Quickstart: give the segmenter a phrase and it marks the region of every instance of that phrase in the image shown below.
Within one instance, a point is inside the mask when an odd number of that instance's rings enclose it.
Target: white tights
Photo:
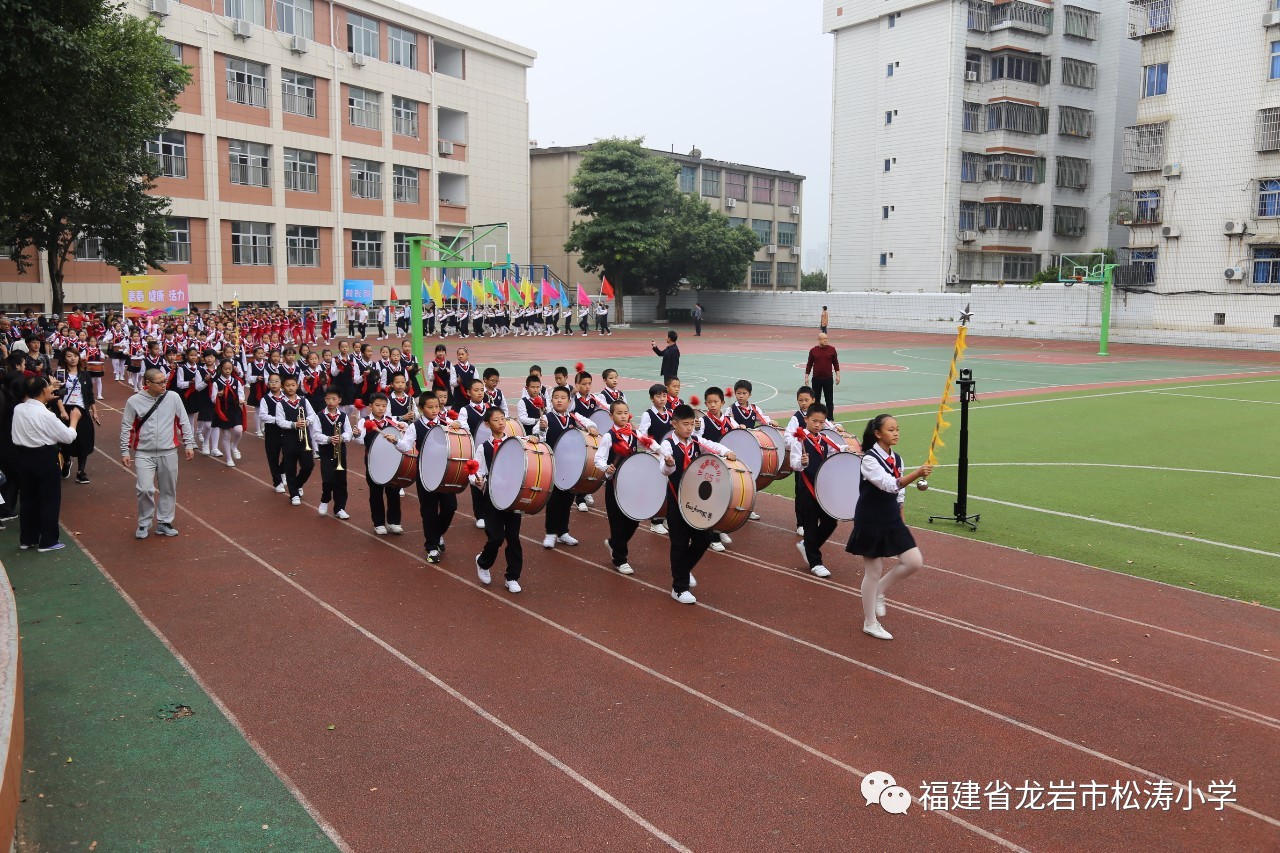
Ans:
[[[865,558],[861,590],[865,627],[870,627],[878,623],[875,608],[878,596],[886,595],[889,589],[900,580],[911,575],[923,566],[923,557],[919,548],[913,548],[898,557],[899,563],[887,572],[883,572],[884,558]]]
[[[243,434],[243,426],[236,426],[230,429],[212,428],[212,445],[221,449],[228,464],[232,463],[234,458],[232,451],[237,450]]]

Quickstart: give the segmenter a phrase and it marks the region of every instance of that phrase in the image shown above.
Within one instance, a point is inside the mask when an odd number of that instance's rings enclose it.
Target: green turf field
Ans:
[[[1206,380],[1206,382],[996,399],[971,405],[969,511],[983,516],[976,534],[950,521],[934,523],[936,529],[1271,606],[1280,607],[1280,450],[1276,420],[1280,417],[1280,379]],[[956,411],[939,457],[944,466],[931,476],[929,492],[909,492],[908,522],[925,527],[927,515],[952,516],[960,419]],[[910,467],[924,460],[937,406],[933,406],[903,409],[900,451]],[[860,433],[866,418],[843,416],[847,430]],[[791,496],[794,486],[789,479],[770,490]],[[926,555],[931,562],[945,564],[945,554]]]

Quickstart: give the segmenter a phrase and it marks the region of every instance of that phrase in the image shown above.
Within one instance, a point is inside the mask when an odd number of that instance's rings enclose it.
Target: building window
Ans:
[[[362,16],[346,9],[348,52],[361,55],[375,59],[379,59],[379,21]]]
[[[892,123],[893,115],[892,111],[885,111],[885,124],[888,125]]]
[[[1094,116],[1093,111],[1076,107],[1059,106],[1059,135],[1086,138],[1092,137]]]
[[[1040,269],[1040,255],[1033,253],[1016,253],[1004,254],[988,252],[962,252],[959,256],[960,279],[971,282],[1030,281]]]
[[[797,223],[788,221],[779,221],[777,224],[777,245],[782,246],[794,246],[796,242],[798,227]]]
[[[230,57],[226,58],[227,81],[227,99],[232,102],[258,107],[267,107],[266,87],[267,83],[266,65]]]
[[[998,5],[990,4],[990,29],[1006,25],[1013,29],[1044,35],[1051,31],[1052,9],[1044,6],[1034,5],[1016,0]]]
[[[1256,150],[1260,152],[1280,150],[1280,108],[1269,108],[1258,111],[1256,130]]]
[[[229,140],[230,178],[231,183],[252,186],[269,187],[270,146],[239,140]]]
[[[1031,54],[1027,55],[1017,54],[996,54],[990,59],[990,80],[1006,79],[1038,85],[1046,85],[1049,81],[1051,60]]]
[[[1056,157],[1056,186],[1070,188],[1083,189],[1088,186],[1090,167],[1090,163],[1088,159],[1070,157]]]
[[[1040,258],[1038,254],[1007,254],[1002,257],[1002,278],[1006,281],[1030,281],[1039,272]]]
[[[393,170],[393,201],[402,203],[415,204],[419,203],[419,169],[412,167],[400,165],[394,165]]]
[[[987,105],[987,131],[1003,130],[1021,133],[1041,135],[1047,133],[1048,119],[1048,110],[1042,107],[1010,102],[998,102]]]
[[[433,39],[432,46],[433,67],[435,72],[460,79],[465,79],[465,50],[461,47],[444,42],[438,39]]]
[[[772,263],[767,261],[763,262],[756,261],[752,263],[750,275],[750,284],[754,287],[759,286],[768,287],[772,286]]]
[[[890,211],[890,206],[882,206],[882,219],[888,220]]]
[[[1132,274],[1128,283],[1133,284],[1154,284],[1156,279],[1156,270],[1158,259],[1158,248],[1153,248],[1134,249],[1130,250],[1129,257]]]
[[[774,182],[772,178],[760,176],[753,176],[752,191],[752,201],[755,203],[761,203],[770,204],[773,200],[773,188]]]
[[[890,13],[890,14],[886,16],[887,28],[894,28],[896,25],[896,16],[894,13]]]
[[[958,231],[976,231],[978,226],[978,219],[981,207],[981,203],[974,201],[961,201],[959,207]]]
[[[388,62],[414,70],[418,69],[418,56],[417,35],[413,32],[390,25],[388,25]]]
[[[284,189],[289,190],[313,193],[318,192],[318,156],[316,152],[288,148],[284,148]]]
[[[288,70],[281,70],[282,99],[282,111],[290,113],[310,117],[316,117],[316,79],[312,76]]]
[[[887,173],[891,171],[892,160],[887,157],[884,161],[883,171]]]
[[[75,258],[79,261],[91,261],[100,262],[104,260],[101,238],[84,235],[82,235],[77,242],[75,248]]]
[[[1096,40],[1098,35],[1099,12],[1072,6],[1065,6],[1065,22],[1064,31],[1065,35],[1091,40]]]
[[[981,54],[977,53],[967,53],[965,59],[965,64],[966,80],[969,82],[982,82],[982,77],[983,59]]]
[[[182,44],[175,42],[166,42],[169,49],[174,60],[179,63],[183,63],[183,55]]]
[[[797,286],[797,274],[798,262],[777,262],[777,288],[793,288]]]
[[[417,139],[419,135],[419,106],[418,102],[398,96],[393,96],[393,133]]]
[[[156,158],[157,166],[161,176],[175,178],[187,178],[186,132],[169,130],[163,132],[155,139],[147,140],[147,151]]]
[[[777,204],[784,206],[794,206],[798,204],[799,192],[799,182],[779,179],[778,184],[778,193]]]
[[[728,172],[726,175],[726,197],[741,201],[746,200],[747,196],[747,175],[742,173]]]
[[[393,236],[394,265],[396,269],[410,269],[410,248],[408,243],[409,233],[405,232],[395,232]]]
[[[976,133],[981,131],[981,112],[982,106],[980,103],[968,102],[963,102],[963,131]]]
[[[1044,179],[1044,158],[1002,153],[984,156],[984,176],[986,180],[1028,183],[1042,183]]]
[[[348,89],[348,100],[349,122],[353,126],[377,130],[381,129],[380,112],[380,93],[351,85]]]
[[[1129,38],[1138,38],[1172,29],[1172,12],[1173,0],[1130,0],[1129,17]]]
[[[363,230],[352,230],[352,266],[356,268],[382,268],[382,232]]]
[[[698,168],[695,166],[687,165],[681,165],[678,177],[678,184],[680,192],[692,193],[696,192],[698,176]]]
[[[1062,81],[1064,85],[1080,88],[1094,89],[1096,85],[1097,68],[1096,64],[1081,60],[1063,57],[1062,62]]]
[[[1087,231],[1087,209],[1082,207],[1054,206],[1054,232],[1055,236],[1077,237],[1084,236]]]
[[[1280,284],[1280,246],[1257,246],[1252,248],[1250,257],[1253,267],[1252,284]]]
[[[1270,66],[1269,79],[1280,79],[1280,41],[1274,41],[1270,43]]]
[[[1123,171],[1130,173],[1158,170],[1164,165],[1164,147],[1167,122],[1154,123],[1132,126],[1125,129],[1122,155]]]
[[[886,76],[891,78],[894,74],[894,63],[888,63],[886,69]]]
[[[166,260],[171,263],[191,263],[191,244],[190,221],[187,217],[168,217],[166,221],[168,233]]]
[[[261,26],[265,26],[265,0],[223,0],[223,12],[226,17],[236,19],[248,21]]]
[[[1142,94],[1143,98],[1166,94],[1168,79],[1168,63],[1160,63],[1143,67],[1143,81]],[[1273,43],[1272,70],[1272,77],[1276,77],[1276,63],[1275,46],[1280,43]]]
[[[983,154],[971,152],[961,152],[961,160],[960,181],[968,183],[976,183],[982,180],[980,176],[984,170],[985,158]]]
[[[751,226],[753,231],[761,244],[768,245],[772,243],[773,223],[771,220],[766,220],[752,219]]]
[[[1133,224],[1158,224],[1162,221],[1161,202],[1162,191],[1158,189],[1150,189],[1146,190],[1135,190],[1132,195],[1133,199]]]
[[[702,173],[701,192],[702,196],[719,198],[721,194],[721,171],[718,169],[709,169],[703,166]]]
[[[734,228],[747,225],[747,219],[744,217],[733,217],[728,217],[729,227]]]
[[[982,204],[983,218],[982,222],[985,229],[1017,232],[1042,231],[1043,209],[1041,205],[1000,202]]]
[[[1258,181],[1258,192],[1257,217],[1280,217],[1280,178],[1266,178]]]
[[[320,246],[319,231],[318,227],[308,226],[287,225],[286,232],[287,265],[291,267],[318,267]]]
[[[986,0],[967,0],[967,30],[981,32],[988,32],[990,24],[991,3]]]
[[[880,253],[879,258],[879,266],[883,267],[887,267],[888,253]]]
[[[232,237],[232,264],[239,265],[268,266],[272,265],[272,246],[271,231],[272,227],[270,223],[256,222],[232,221],[231,225]]]
[[[276,0],[276,12],[277,26],[281,32],[314,40],[314,21],[313,0]]]
[[[382,199],[381,171],[381,163],[360,159],[350,159],[349,164],[351,197],[355,198],[372,199]]]

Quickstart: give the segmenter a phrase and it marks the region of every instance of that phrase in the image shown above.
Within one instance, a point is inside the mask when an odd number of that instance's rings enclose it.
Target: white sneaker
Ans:
[[[697,584],[697,580],[692,573],[690,573],[688,585],[689,589],[696,588]]]
[[[668,527],[664,524],[660,523],[658,524],[652,524],[650,530],[654,533],[660,535],[666,535],[668,532]]]
[[[485,523],[484,519],[477,519],[475,522],[475,527],[479,529],[485,529]]]
[[[595,501],[593,495],[589,494],[585,496],[585,503],[589,506],[595,506]]]
[[[318,515],[324,516],[328,514],[329,508],[329,503],[321,503],[318,507]]]
[[[887,612],[886,601],[885,597],[882,593],[876,596],[875,609],[875,615],[879,618],[885,617]]]
[[[479,555],[477,555],[475,559],[478,577],[481,583],[487,586],[491,583],[491,574],[489,570],[481,567],[479,563]]]
[[[724,544],[719,541],[715,541],[709,546],[711,551],[719,552],[723,552],[726,550]]]
[[[293,496],[290,501],[292,505],[297,506],[301,505],[301,496]]]
[[[814,567],[810,570],[813,575],[819,578],[826,578],[830,577],[830,571],[824,566],[820,564]]]
[[[226,467],[233,468],[237,467],[232,459],[228,459],[226,462]]]
[[[215,458],[222,458],[224,455],[219,449],[215,448],[208,454]]]
[[[589,507],[586,502],[582,502],[576,504],[577,511],[581,512],[585,512],[589,511]]]
[[[379,525],[381,526],[375,526],[374,529],[375,534],[384,536],[388,534],[388,527]]]
[[[398,535],[403,534],[403,526],[398,524],[388,524],[387,528],[390,533]]]
[[[544,536],[543,547],[547,549],[553,549],[555,546],[557,538],[555,534],[548,534]]]
[[[749,513],[749,520],[761,520],[761,515],[753,511]]]
[[[634,569],[630,565],[629,563],[624,563],[616,567],[616,569],[620,574],[627,575],[631,575],[634,573]]]
[[[796,528],[796,535],[800,537],[804,537],[804,529],[801,525]]]
[[[881,640],[892,640],[894,637],[877,622],[869,626],[865,625],[862,629],[864,633]]]
[[[346,520],[350,518],[350,515],[344,510],[339,510],[335,513],[335,517],[342,520]]]
[[[242,458],[242,453],[236,448],[232,448],[232,455],[235,460],[238,460]]]
[[[729,535],[724,533],[719,533],[719,542],[725,545],[729,545],[732,544],[732,540]]]
[[[206,456],[210,455],[208,447],[202,445],[199,449],[199,453]]]
[[[567,533],[558,537],[557,541],[563,544],[571,546],[575,546],[579,544],[577,539]]]
[[[400,489],[399,492],[399,497],[403,498],[404,496],[405,498],[405,493],[404,489]]]
[[[282,481],[275,486],[275,491],[282,494],[287,491],[286,484]]]
[[[696,603],[696,598],[690,592],[686,591],[678,593],[673,590],[671,594],[673,599],[682,604],[692,605]]]
[[[517,580],[508,580],[504,582],[506,588],[509,593],[516,594],[521,592],[521,587]]]

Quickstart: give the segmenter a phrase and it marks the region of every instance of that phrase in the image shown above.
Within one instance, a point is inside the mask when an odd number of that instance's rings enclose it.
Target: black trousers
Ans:
[[[384,322],[380,320],[377,324],[378,330],[378,337],[382,338],[386,337],[386,327]]]
[[[372,481],[366,472],[365,477],[369,492],[369,503],[371,519],[374,527],[384,526],[388,524],[400,525],[401,521],[401,501],[399,495],[399,487],[380,485]]]
[[[695,336],[700,336],[702,332],[702,321],[698,317],[693,320],[695,328]]]
[[[354,319],[349,319],[347,322],[347,329],[348,327],[347,337],[355,337],[355,331],[356,323]]]
[[[264,427],[264,444],[271,480],[273,486],[279,484],[283,476],[282,459],[282,441],[279,427],[269,424]]]
[[[548,500],[544,510],[545,518],[545,534],[559,536],[568,533],[571,513],[576,495],[571,492],[562,490],[557,487],[553,487],[552,493]]]
[[[797,511],[800,521],[799,526],[803,526],[805,533],[803,542],[807,561],[810,569],[823,564],[821,549],[836,529],[838,522],[824,511],[797,474],[797,493],[796,497]]]
[[[332,445],[320,445],[320,465],[322,484],[321,503],[333,502],[332,510],[336,512],[345,509],[348,495],[345,447],[342,452],[342,462],[344,470],[337,470],[338,461],[333,458]]]
[[[424,533],[424,549],[428,551],[435,549],[443,542],[443,538],[450,526],[457,509],[457,495],[452,493],[428,492],[419,482],[416,487]]]
[[[298,439],[295,430],[293,435],[281,438],[282,448],[282,468],[285,478],[288,492],[291,497],[298,496],[299,491],[309,478],[314,470],[315,462],[311,450],[306,449]]]
[[[473,503],[473,513],[476,519],[487,519],[487,514],[492,505],[488,492],[471,485],[470,490]]]
[[[718,534],[709,530],[697,530],[689,526],[677,508],[667,518],[670,542],[670,556],[673,591],[678,593],[687,591],[689,587],[689,576]]]
[[[640,523],[630,518],[623,513],[617,503],[614,482],[611,478],[605,485],[605,501],[610,533],[609,540],[613,565],[617,567],[628,562],[628,551],[629,543]]]
[[[815,402],[822,403],[825,395],[825,403],[828,413],[828,418],[834,422],[835,421],[834,398],[834,377],[819,378],[815,376],[812,379],[812,387],[814,391],[815,398]]]
[[[505,542],[505,554],[507,565],[505,573],[505,580],[518,580],[522,574],[523,557],[520,533],[522,514],[516,511],[498,510],[487,501],[489,508],[485,521],[486,542],[477,562],[480,568],[488,570],[496,563],[498,553]]]
[[[0,495],[3,499],[3,503],[0,507],[0,517],[12,518],[18,515],[18,498],[19,494],[17,472],[17,465],[15,456],[10,452],[0,459],[0,470],[5,476],[5,483],[0,488]]]
[[[19,502],[20,544],[35,547],[48,547],[58,542],[61,498],[61,474],[58,462],[58,447],[53,445],[37,448],[19,447],[14,466],[18,484]]]

